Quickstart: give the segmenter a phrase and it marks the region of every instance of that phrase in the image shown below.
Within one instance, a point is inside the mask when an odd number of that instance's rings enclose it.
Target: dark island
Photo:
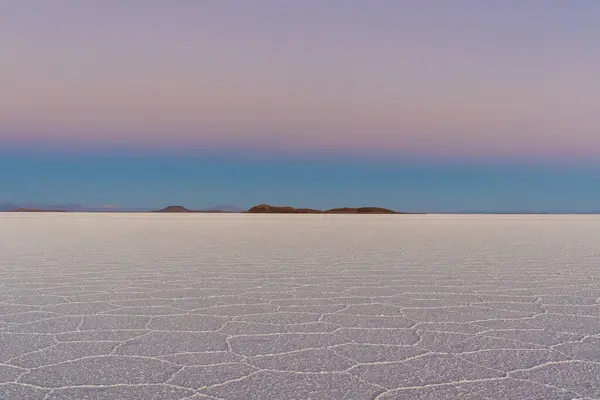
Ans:
[[[246,212],[251,213],[269,213],[292,214],[305,214],[310,213],[333,214],[408,214],[404,212],[399,212],[384,208],[378,207],[364,207],[352,208],[348,207],[325,210],[321,210],[305,208],[296,208],[289,206],[273,206],[265,204],[261,204],[251,208]]]
[[[192,210],[180,205],[173,205],[167,207],[160,210],[153,211],[153,212],[160,213],[227,213],[231,211],[217,210],[219,209],[201,210]]]
[[[347,207],[324,210],[305,208],[296,208],[289,206],[275,206],[264,204],[260,204],[249,209],[248,211],[239,211],[243,213],[260,214],[313,214],[409,214],[405,212],[398,212],[390,209],[379,207],[359,207],[355,208]],[[203,210],[192,210],[180,205],[173,205],[152,212],[159,213],[232,213],[237,211],[228,211],[215,209]]]
[[[173,205],[162,209],[154,211],[155,212],[168,213],[186,213],[193,212],[193,211],[182,206],[177,205]]]
[[[407,212],[400,212],[385,208],[379,207],[346,207],[323,210],[308,208],[296,208],[289,206],[274,206],[266,204],[261,204],[246,210],[238,209],[231,206],[222,206],[222,209],[217,207],[213,208],[196,210],[187,208],[181,205],[171,205],[158,210],[134,210],[133,212],[172,213],[177,213],[181,214],[190,213],[239,213],[262,214],[412,214]],[[88,210],[76,210],[53,208],[18,207],[10,209],[0,210],[6,212],[50,213],[59,212],[67,212],[86,211]],[[112,212],[107,210],[101,210],[105,212]],[[126,212],[118,210],[113,212]],[[94,208],[94,212],[99,211]]]

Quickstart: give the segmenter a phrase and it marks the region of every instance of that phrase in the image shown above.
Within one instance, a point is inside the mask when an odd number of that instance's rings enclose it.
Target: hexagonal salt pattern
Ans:
[[[600,399],[600,218],[589,216],[466,216],[414,215],[398,216],[79,214],[0,214],[0,400],[142,399],[146,400],[255,399]]]

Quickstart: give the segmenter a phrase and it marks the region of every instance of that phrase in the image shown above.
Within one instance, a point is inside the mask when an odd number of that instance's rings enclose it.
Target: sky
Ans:
[[[4,0],[0,9],[0,201],[156,207],[176,203],[198,208],[226,202],[244,207],[262,202],[317,207],[352,205],[378,205],[416,211],[525,209],[600,210],[600,52],[596,43],[600,33],[600,2],[593,0],[568,1],[392,0],[365,1],[187,0],[53,0]]]

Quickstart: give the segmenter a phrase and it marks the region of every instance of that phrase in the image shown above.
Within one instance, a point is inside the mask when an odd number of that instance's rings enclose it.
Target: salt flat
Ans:
[[[0,400],[134,399],[155,400],[245,399],[600,399],[600,218],[592,216],[297,215],[19,214],[0,214]]]

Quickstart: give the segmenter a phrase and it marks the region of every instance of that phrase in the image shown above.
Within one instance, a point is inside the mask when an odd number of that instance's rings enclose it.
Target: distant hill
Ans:
[[[152,212],[167,213],[226,213],[241,212],[239,211],[229,211],[233,209],[240,210],[233,206],[218,206],[208,209],[195,210],[189,209],[183,206],[177,205],[172,205],[165,208],[158,210]]]
[[[390,209],[378,207],[346,207],[323,210],[307,208],[296,208],[288,206],[274,206],[266,204],[261,204],[246,210],[230,204],[222,204],[204,209],[189,209],[183,206],[172,205],[159,210],[137,207],[123,207],[115,205],[88,206],[75,203],[57,204],[48,204],[28,202],[2,202],[0,206],[0,212],[12,211],[27,212],[58,212],[82,212],[105,213],[145,212],[184,213],[266,213],[303,214],[316,213],[339,214],[415,214],[404,212],[397,212]],[[539,215],[548,214],[558,215],[563,214],[574,214],[581,215],[600,214],[600,210],[587,211],[583,210],[544,210],[510,209],[488,210],[467,209],[455,211],[441,211],[431,210],[430,213],[441,214],[479,214],[486,215],[503,214],[507,215],[514,214],[535,214]]]
[[[378,207],[367,207],[351,208],[346,207],[340,208],[331,209],[324,212],[328,213],[332,213],[353,214],[407,214],[404,212],[397,212],[389,209]]]
[[[182,206],[177,205],[173,205],[156,211],[154,212],[169,213],[188,213],[193,212],[193,211]]]
[[[349,207],[337,208],[326,210],[321,210],[306,208],[296,208],[289,206],[273,206],[265,204],[261,204],[251,208],[246,212],[251,213],[269,213],[292,214],[318,213],[329,214],[407,214],[402,212],[397,212],[389,209],[378,207],[365,207],[351,208]]]
[[[44,211],[59,210],[67,212],[136,212],[149,211],[148,209],[142,208],[126,208],[115,206],[84,206],[76,203],[58,204],[21,203],[0,203],[0,211],[12,211],[20,209],[32,209]]]
[[[288,206],[272,206],[265,204],[261,204],[251,208],[246,212],[251,213],[297,213],[297,210],[295,208]],[[316,213],[320,211],[315,210]]]
[[[95,206],[86,206],[74,203],[60,204],[21,203],[4,202],[0,204],[0,211],[23,211],[27,210],[46,211],[56,211],[58,210],[66,212],[108,212],[112,213],[125,212],[149,212],[154,210],[147,208],[130,208],[113,205]],[[182,206],[170,206],[163,209],[154,211],[155,212],[200,212],[207,213],[230,212],[242,212],[245,210],[233,205],[223,204],[209,208],[200,210],[192,210]]]

